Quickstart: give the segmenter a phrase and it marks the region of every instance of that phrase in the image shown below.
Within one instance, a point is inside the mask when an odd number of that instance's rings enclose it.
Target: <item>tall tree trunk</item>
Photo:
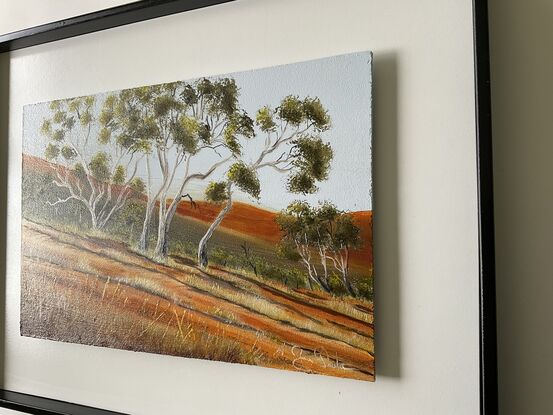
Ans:
[[[352,296],[356,297],[357,295],[349,279],[349,250],[346,246],[344,254],[340,256],[342,266],[341,267],[341,273],[342,281],[348,293]]]
[[[158,238],[159,252],[156,246],[156,255],[160,257],[165,257],[168,255],[169,233],[170,228],[171,224],[176,212],[179,203],[183,196],[179,196],[173,200],[171,204],[167,210],[164,216],[163,227],[163,234],[159,233],[159,235],[162,235],[161,244]]]
[[[159,233],[157,234],[162,236],[162,240],[158,240],[159,251],[156,247],[156,256],[161,257],[166,257],[168,253],[169,233],[170,228],[178,207],[183,198],[188,197],[194,206],[194,202],[189,194],[185,195],[183,193],[186,186],[191,180],[204,180],[210,176],[217,168],[227,162],[230,158],[225,159],[214,164],[204,173],[199,173],[189,174],[189,164],[192,156],[188,157],[186,165],[184,178],[179,189],[165,213],[165,218],[163,222],[164,230],[163,234]]]
[[[325,279],[318,275],[316,275],[317,280],[322,289],[328,293],[331,293],[331,291],[330,287],[328,283]]]
[[[153,215],[155,205],[155,201],[149,200],[147,203],[145,215],[143,223],[142,230],[139,242],[139,250],[145,252],[148,247],[150,228],[150,226]]]
[[[311,265],[308,260],[303,258],[303,255],[302,257],[302,261],[304,264],[306,268],[308,273],[307,280],[308,286],[310,290],[313,290],[313,287],[312,280],[315,280],[312,275]]]
[[[323,276],[319,276],[319,279],[321,283],[321,285],[327,292],[331,292],[330,286],[328,282],[328,274],[327,261],[326,248],[325,248],[319,244],[319,254],[321,263],[323,270]]]
[[[345,288],[346,288],[347,293],[354,297],[356,296],[356,294],[350,281],[349,282],[348,274],[346,270],[343,270],[341,273],[341,278]]]
[[[157,244],[155,248],[154,255],[157,258],[165,258],[168,252],[167,229],[166,202],[166,198],[164,197],[160,199],[159,213],[158,232]]]
[[[92,229],[95,230],[99,230],[99,227],[96,215],[94,211],[93,210],[89,208],[89,210],[91,214]]]
[[[207,245],[215,230],[220,224],[231,209],[232,207],[232,196],[230,192],[230,185],[229,187],[228,198],[226,203],[223,209],[219,213],[215,220],[210,226],[200,241],[198,247],[198,263],[202,268],[206,268],[208,264],[208,260]]]

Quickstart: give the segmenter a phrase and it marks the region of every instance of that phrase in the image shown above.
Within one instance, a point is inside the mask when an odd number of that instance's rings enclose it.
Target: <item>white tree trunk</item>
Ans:
[[[139,250],[143,251],[143,252],[147,250],[148,246],[150,227],[151,222],[153,215],[155,204],[155,200],[148,200],[141,234],[139,242]]]
[[[207,268],[208,262],[207,245],[213,234],[216,229],[220,224],[231,209],[232,207],[232,196],[229,190],[229,196],[224,208],[220,211],[218,215],[214,221],[210,226],[200,241],[198,247],[198,264],[203,268]]]

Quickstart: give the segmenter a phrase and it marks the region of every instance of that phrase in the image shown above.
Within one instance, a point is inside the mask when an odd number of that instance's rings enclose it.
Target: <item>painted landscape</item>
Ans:
[[[370,381],[374,380],[371,136],[371,53],[365,52],[240,73],[166,83],[25,106],[22,175],[21,335],[37,338],[161,354],[247,364]]]

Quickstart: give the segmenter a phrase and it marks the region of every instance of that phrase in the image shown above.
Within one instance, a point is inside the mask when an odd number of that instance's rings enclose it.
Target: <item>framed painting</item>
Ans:
[[[328,10],[313,11],[307,27],[297,26],[297,14],[310,10],[308,2],[141,1],[1,36],[2,65],[7,74],[3,82],[6,183],[4,349],[2,406],[31,413],[130,413],[175,412],[181,408],[208,413],[251,412],[259,403],[245,397],[253,391],[266,402],[288,393],[292,398],[283,408],[267,406],[267,413],[313,411],[317,400],[331,413],[341,405],[341,393],[350,394],[354,407],[369,392],[376,411],[403,386],[409,391],[390,411],[397,414],[417,402],[423,414],[433,398],[420,399],[416,384],[442,388],[444,408],[464,400],[452,413],[496,414],[495,324],[490,111],[486,2],[435,8],[438,22],[455,22],[454,36],[437,40],[434,48],[457,49],[456,61],[431,74],[424,38],[446,29],[439,24],[412,38],[401,22],[410,15],[403,1],[395,1],[393,20],[378,1],[370,4],[352,0],[347,8],[328,1]],[[284,26],[281,33],[266,32],[262,27],[272,13]],[[351,34],[335,39],[323,30],[332,23]],[[427,84],[427,99],[419,91],[433,76],[440,89]],[[388,31],[401,26],[398,40],[391,41]],[[310,382],[314,389],[303,397],[296,394]],[[451,377],[438,380],[444,361]],[[460,331],[442,327],[454,318]],[[368,30],[361,16],[374,15]],[[416,16],[420,24],[429,20],[429,14]],[[424,337],[414,334],[417,320]],[[424,374],[410,381],[414,369]],[[447,205],[452,196],[461,207]],[[451,358],[464,349],[466,358]],[[213,388],[217,398],[205,399]],[[250,31],[239,23],[251,21]],[[302,35],[311,52],[302,47]]]

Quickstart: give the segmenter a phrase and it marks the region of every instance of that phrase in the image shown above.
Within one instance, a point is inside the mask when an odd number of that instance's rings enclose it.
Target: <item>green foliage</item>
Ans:
[[[264,278],[276,281],[293,288],[305,288],[305,277],[302,272],[295,268],[285,267],[281,265],[270,262],[263,258],[259,257],[254,257],[254,261],[257,269],[258,275]]]
[[[276,128],[276,124],[273,118],[273,113],[271,109],[267,106],[265,106],[258,110],[256,117],[256,123],[260,128],[264,132],[273,132]]]
[[[60,142],[64,140],[65,136],[65,131],[61,129],[59,129],[52,132],[51,139],[54,141]]]
[[[242,162],[237,162],[232,165],[229,169],[227,174],[228,180],[235,184],[244,192],[256,199],[258,199],[260,194],[260,184],[259,179],[255,171],[250,168]]]
[[[71,147],[67,146],[63,146],[61,149],[61,154],[63,158],[69,161],[74,159],[77,155],[76,151]]]
[[[153,107],[155,116],[160,118],[165,116],[172,110],[179,110],[180,106],[179,102],[173,97],[169,95],[163,95],[157,96],[154,100]]]
[[[240,270],[246,270],[250,272],[254,269],[259,277],[276,281],[293,288],[302,288],[305,286],[304,281],[304,276],[302,272],[295,268],[288,267],[281,264],[274,263],[261,256],[253,255],[249,256],[233,254],[225,249],[217,248],[210,253],[210,261],[215,264],[228,268]]]
[[[233,116],[236,112],[238,107],[238,88],[233,78],[223,78],[212,82],[205,79],[202,81],[206,81],[210,84],[205,88],[206,83],[203,87],[206,92],[204,94],[208,100],[208,109],[210,114],[223,113],[229,118]]]
[[[144,217],[145,211],[144,204],[136,201],[129,201],[118,213],[118,219],[126,226],[136,225],[141,223]]]
[[[105,152],[102,151],[95,154],[88,165],[91,173],[94,178],[100,181],[108,181],[110,177],[109,159],[109,155]]]
[[[139,194],[145,193],[144,192],[146,187],[144,182],[140,177],[137,177],[133,178],[129,185],[133,191]]]
[[[358,248],[362,245],[362,241],[360,234],[360,229],[354,223],[352,214],[343,213],[336,217],[332,237],[332,242],[335,248],[345,247]]]
[[[98,137],[98,142],[101,144],[108,144],[111,139],[111,131],[109,128],[103,127],[100,131]]]
[[[351,249],[357,249],[361,247],[362,241],[360,235],[360,229],[355,225],[352,214],[341,211],[333,204],[327,201],[322,202],[316,207],[311,207],[306,201],[294,201],[287,206],[287,208],[278,213],[275,220],[283,234],[283,238],[277,250],[281,256],[296,261],[300,260],[300,251],[310,250],[314,254],[322,249],[321,259],[327,258],[347,258]],[[341,278],[330,275],[328,281],[331,291],[338,294],[348,292],[349,288],[345,286]],[[344,269],[340,269],[349,283],[353,285],[351,280],[348,276],[348,267],[346,262]],[[352,291],[350,294],[355,295]]]
[[[242,112],[234,114],[230,119],[229,124],[232,124],[235,129],[236,133],[246,138],[252,138],[255,134],[254,125],[254,121],[248,115],[244,110]]]
[[[196,118],[185,115],[183,115],[175,122],[171,124],[171,130],[174,142],[187,152],[194,154],[197,150],[198,136],[200,125]]]
[[[330,144],[323,142],[320,137],[316,137],[304,135],[294,140],[292,151],[293,159],[292,164],[296,169],[289,175],[287,185],[288,190],[294,193],[311,194],[318,190],[315,182],[327,179],[333,157],[333,151]]]
[[[314,98],[306,97],[303,102],[303,110],[306,117],[308,119],[312,122],[315,128],[320,131],[324,131],[330,128],[330,118],[327,111],[323,106],[318,98]]]
[[[59,155],[60,153],[60,149],[57,145],[50,143],[46,146],[45,152],[45,156],[47,160],[52,160],[56,159]]]
[[[186,84],[180,94],[181,97],[186,106],[190,106],[196,104],[198,101],[198,95],[195,90],[193,86]]]
[[[300,171],[291,174],[287,180],[287,189],[291,192],[295,193],[310,194],[315,193],[318,189],[316,185],[313,177],[304,171]]]
[[[135,138],[131,135],[126,133],[122,133],[122,134],[117,135],[116,140],[117,145],[125,149],[133,149],[135,145],[137,142]]]
[[[209,79],[205,78],[204,78],[196,82],[196,88],[198,92],[198,94],[209,97],[213,94],[214,88],[213,84],[212,83]]]
[[[115,108],[118,103],[117,98],[114,94],[110,94],[105,98],[98,120],[102,127],[108,127],[113,120],[115,116]],[[121,93],[120,96],[125,94]]]
[[[126,177],[126,173],[125,168],[121,165],[117,165],[114,171],[112,178],[112,183],[116,184],[117,185],[123,185],[125,182]]]
[[[92,121],[93,120],[91,112],[88,110],[85,111],[85,112],[81,114],[79,121],[80,121],[81,125],[86,126],[88,126]]]
[[[62,111],[56,111],[53,116],[52,118],[53,122],[57,124],[61,124],[64,120],[66,116],[66,113]]]
[[[59,110],[61,107],[61,101],[59,100],[55,100],[57,101],[52,101],[49,106],[50,110],[55,111]]]
[[[278,213],[275,219],[284,235],[283,240],[281,244],[281,248],[292,249],[296,242],[304,243],[313,241],[313,236],[316,232],[316,212],[306,201],[294,201],[287,206],[287,208]],[[283,251],[281,252],[286,255],[291,255],[289,252]]]
[[[302,103],[298,96],[289,95],[283,99],[277,109],[278,115],[281,119],[293,125],[298,125],[304,121],[304,113]]]
[[[78,111],[80,106],[80,100],[78,99],[72,99],[68,101],[68,107],[67,105],[68,111],[73,112],[73,113]]]
[[[284,239],[278,244],[277,249],[277,253],[282,257],[288,259],[292,261],[299,261],[301,258],[297,251],[296,247],[294,243],[288,239]],[[281,217],[281,221],[286,221],[286,219]],[[282,222],[283,224],[286,222]]]
[[[284,121],[296,126],[307,121],[311,123],[316,130],[320,131],[324,131],[330,128],[331,121],[327,111],[318,98],[305,97],[302,101],[298,96],[290,95],[282,100],[277,110],[278,117]],[[261,115],[261,121],[271,120],[269,109],[261,109],[257,116]]]
[[[225,142],[226,147],[235,155],[237,156],[241,154],[241,146],[239,141],[235,133],[235,129],[229,124],[225,129],[223,135]]]
[[[244,112],[237,114],[233,114],[226,126],[223,134],[226,146],[235,155],[241,155],[241,147],[238,136],[242,136],[246,138],[250,138],[254,136],[254,121]]]
[[[91,107],[94,103],[95,101],[95,97],[93,96],[85,96],[84,98],[84,102],[87,107]]]
[[[50,137],[50,136],[52,132],[52,125],[51,120],[45,119],[44,119],[41,125],[41,129],[40,130],[41,134],[46,135],[44,136]]]
[[[333,293],[339,295],[343,295],[347,294],[347,292],[340,277],[335,273],[334,272],[329,275],[328,282],[328,284],[332,292]]]
[[[210,182],[205,190],[205,194],[206,200],[213,202],[218,203],[228,200],[229,195],[228,194],[227,183],[223,182]]]
[[[193,258],[197,255],[197,245],[189,241],[182,240],[174,238],[170,238],[169,251],[171,255],[182,256]]]
[[[333,151],[329,143],[324,143],[320,137],[304,136],[300,136],[294,143],[294,148],[295,156],[294,165],[302,171],[309,173],[315,180],[320,181],[327,179],[331,161],[333,157]]]
[[[210,261],[214,263],[225,267],[228,265],[232,264],[233,260],[233,255],[232,255],[225,250],[220,248],[215,248],[210,254]]]
[[[80,163],[76,163],[73,169],[76,177],[82,180],[86,179],[86,172],[82,164]]]
[[[373,279],[372,277],[370,278],[365,278],[357,281],[356,288],[360,296],[372,301],[374,292],[373,285]]]
[[[333,203],[327,201],[323,201],[320,205],[316,212],[318,219],[325,223],[331,222],[337,219],[341,213]]]

